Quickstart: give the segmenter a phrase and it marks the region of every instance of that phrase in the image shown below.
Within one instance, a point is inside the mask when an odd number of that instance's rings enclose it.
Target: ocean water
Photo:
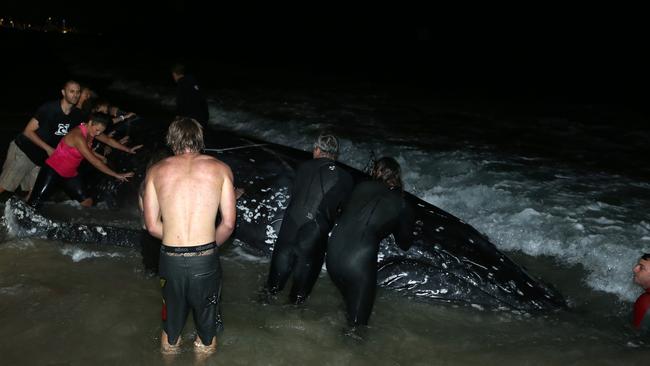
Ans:
[[[569,310],[540,315],[425,303],[380,290],[369,329],[358,337],[346,336],[341,298],[323,272],[306,307],[287,305],[283,294],[266,306],[257,296],[268,270],[268,259],[256,257],[234,246],[223,251],[224,280],[223,311],[226,325],[217,354],[208,359],[196,359],[187,346],[175,361],[162,358],[158,352],[160,299],[157,279],[142,271],[140,253],[133,250],[33,239],[15,239],[2,226],[0,248],[0,352],[4,364],[173,364],[446,365],[558,365],[643,365],[650,355],[650,340],[636,334],[629,325],[631,303],[641,291],[631,281],[631,270],[641,253],[650,251],[650,191],[646,147],[650,133],[638,113],[615,105],[565,105],[470,98],[441,98],[403,87],[388,89],[371,83],[329,82],[326,87],[220,84],[203,68],[204,89],[209,98],[212,125],[307,151],[320,130],[335,132],[342,140],[341,161],[363,170],[372,158],[390,154],[401,163],[408,191],[464,220],[486,235],[501,250],[535,276],[557,287],[571,305]],[[95,81],[130,107],[152,105],[162,109],[174,109],[174,88],[166,73],[157,78],[128,69],[67,62],[76,78]],[[90,218],[137,225],[138,215],[99,207],[93,215],[68,204],[58,211],[80,222]],[[186,339],[193,337],[191,320],[183,333]],[[233,75],[247,75],[239,68],[232,68]]]

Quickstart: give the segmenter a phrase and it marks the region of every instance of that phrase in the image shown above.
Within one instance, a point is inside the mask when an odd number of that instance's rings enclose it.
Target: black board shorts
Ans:
[[[204,345],[210,345],[217,332],[218,313],[222,274],[220,264],[217,243],[212,243],[194,247],[173,247],[162,245],[160,252],[160,280],[163,302],[162,313],[163,329],[167,335],[169,344],[176,344],[181,333],[190,310],[192,311],[197,333]]]

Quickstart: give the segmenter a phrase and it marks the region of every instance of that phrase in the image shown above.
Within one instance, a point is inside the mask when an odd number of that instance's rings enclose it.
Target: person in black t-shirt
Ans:
[[[195,119],[202,125],[205,130],[209,117],[209,112],[206,99],[201,90],[195,78],[191,75],[185,73],[185,66],[178,64],[171,69],[173,79],[177,83],[176,102],[176,115]]]
[[[66,135],[68,131],[80,124],[83,120],[83,116],[80,110],[74,107],[80,96],[80,86],[78,82],[70,80],[65,83],[62,92],[62,100],[48,102],[40,106],[23,131],[10,144],[0,179],[0,193],[7,191],[13,191],[20,185],[23,190],[31,191],[40,167],[48,156],[52,153],[62,137]]]

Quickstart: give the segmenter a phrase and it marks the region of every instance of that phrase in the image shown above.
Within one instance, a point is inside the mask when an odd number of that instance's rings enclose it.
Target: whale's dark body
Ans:
[[[531,276],[497,249],[487,238],[472,227],[450,214],[408,193],[405,198],[414,206],[417,220],[414,228],[415,240],[411,249],[406,252],[399,250],[390,237],[381,242],[378,262],[378,285],[414,298],[442,302],[473,304],[491,308],[506,308],[530,311],[556,309],[566,306],[564,299],[553,289]],[[238,135],[225,131],[206,131],[206,152],[229,164],[235,174],[235,186],[245,188],[245,193],[237,203],[237,223],[234,243],[258,255],[270,256],[290,194],[290,185],[295,169],[300,162],[311,158],[311,153]],[[10,231],[18,235],[32,235],[79,243],[97,243],[127,246],[138,246],[143,231],[97,225],[86,226],[53,221],[40,216],[17,200],[13,199],[8,202],[5,214]],[[136,169],[138,180],[142,179],[148,158],[162,139],[141,126],[143,131],[131,130],[132,140],[138,141],[133,135],[143,134],[148,137],[142,139],[148,146],[134,158],[120,155],[113,162],[114,166],[123,166],[123,170]],[[116,186],[111,178],[101,178],[99,184],[104,199],[115,205],[134,204],[137,184]],[[341,164],[358,182],[369,177],[362,172]]]

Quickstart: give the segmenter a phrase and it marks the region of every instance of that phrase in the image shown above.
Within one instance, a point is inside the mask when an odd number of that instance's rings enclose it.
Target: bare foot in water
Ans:
[[[175,345],[173,345],[169,343],[167,334],[163,331],[162,333],[161,340],[161,353],[165,355],[174,355],[179,354],[181,350],[180,345],[181,347],[181,339],[180,335]]]
[[[214,336],[210,345],[204,345],[200,338],[200,337],[197,336],[194,342],[194,349],[195,353],[199,354],[203,354],[206,355],[214,353],[216,350],[217,345],[216,336],[215,337]]]

